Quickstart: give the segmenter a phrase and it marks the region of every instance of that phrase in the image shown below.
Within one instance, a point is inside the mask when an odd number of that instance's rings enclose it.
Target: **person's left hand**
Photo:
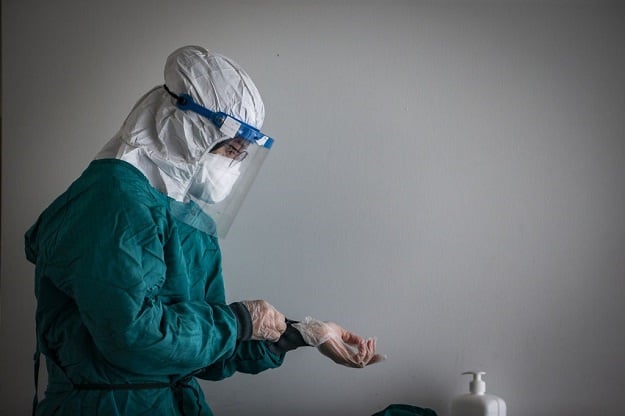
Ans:
[[[268,302],[264,300],[245,300],[240,302],[248,309],[253,327],[251,340],[268,340],[274,342],[278,341],[280,337],[287,327],[286,323],[285,316],[272,305]]]

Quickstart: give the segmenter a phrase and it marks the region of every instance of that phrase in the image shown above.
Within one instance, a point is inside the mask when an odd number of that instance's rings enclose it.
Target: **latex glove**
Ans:
[[[255,300],[251,301],[240,301],[248,310],[250,314],[252,323],[252,340],[268,340],[274,342],[278,341],[280,337],[287,327],[285,316],[281,313],[265,300]]]
[[[335,363],[354,368],[361,368],[384,360],[386,357],[376,353],[376,338],[364,339],[356,334],[348,331],[333,322],[324,322],[308,317],[301,322],[292,325],[299,330],[306,342],[310,345],[317,347],[320,352],[334,361]]]

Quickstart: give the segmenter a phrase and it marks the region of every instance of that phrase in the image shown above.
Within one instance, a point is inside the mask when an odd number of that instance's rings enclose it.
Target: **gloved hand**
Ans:
[[[331,359],[336,363],[349,367],[357,368],[361,368],[384,360],[386,357],[376,353],[376,338],[370,338],[366,340],[354,333],[348,331],[333,322],[324,322],[308,317],[301,322],[292,325],[299,330],[303,338],[309,345],[317,347],[320,352]]]
[[[249,311],[252,323],[252,340],[268,340],[274,342],[278,341],[281,335],[287,329],[285,316],[281,313],[265,300],[255,300],[251,301],[240,301]]]

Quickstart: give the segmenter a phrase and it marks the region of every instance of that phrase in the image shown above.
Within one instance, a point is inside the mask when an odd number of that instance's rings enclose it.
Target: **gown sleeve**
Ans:
[[[286,353],[279,353],[272,350],[269,342],[259,341],[240,341],[237,346],[233,355],[225,359],[219,361],[205,368],[195,376],[203,379],[217,381],[231,376],[236,372],[251,374],[256,374],[266,370],[279,367],[283,362]]]
[[[161,290],[167,279],[176,279],[176,274],[184,272],[166,265],[183,263],[172,257],[184,255],[181,251],[168,252],[162,248],[168,243],[167,222],[164,208],[141,201],[141,194],[130,195],[112,188],[79,196],[69,194],[62,213],[62,220],[49,253],[41,254],[47,258],[46,274],[54,284],[75,302],[82,321],[103,357],[113,365],[138,374],[149,375],[166,375],[188,373],[234,355],[237,337],[237,318],[228,305],[219,303],[208,303],[204,299],[188,300],[183,293],[171,293],[166,303],[161,296]]]
[[[254,374],[267,369],[275,368],[281,365],[287,352],[307,345],[299,331],[292,326],[292,321],[287,320],[287,328],[280,338],[277,342],[258,342],[250,341],[237,343],[237,348],[234,355],[225,360],[216,363],[202,370],[198,375],[201,379],[217,380],[222,379],[231,375],[236,371],[245,373]]]

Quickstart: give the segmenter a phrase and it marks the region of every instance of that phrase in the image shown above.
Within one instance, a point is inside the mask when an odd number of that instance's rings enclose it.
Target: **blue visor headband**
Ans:
[[[234,138],[242,138],[248,141],[268,149],[272,147],[274,140],[266,135],[256,128],[223,112],[214,112],[196,103],[189,94],[184,94],[177,95],[171,92],[166,85],[162,85],[165,89],[172,97],[176,99],[176,104],[178,108],[184,111],[188,110],[207,118],[223,133],[228,136]]]

